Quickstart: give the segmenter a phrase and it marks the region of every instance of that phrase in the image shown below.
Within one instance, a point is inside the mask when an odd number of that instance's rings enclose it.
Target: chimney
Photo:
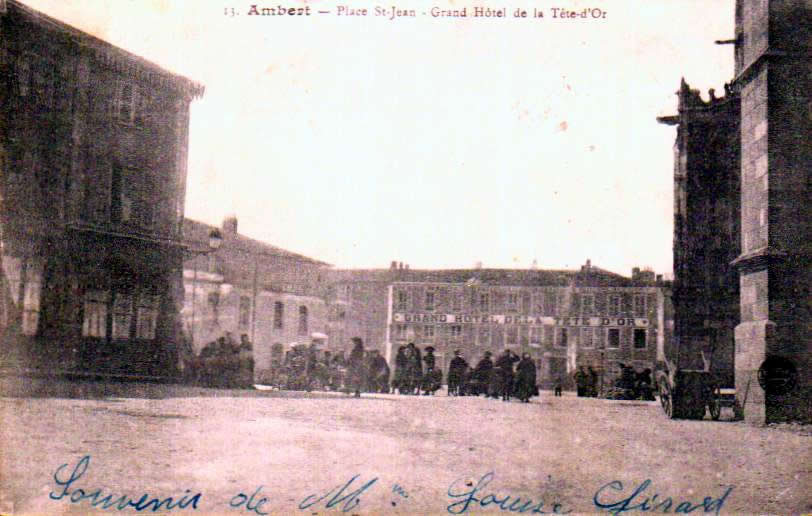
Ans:
[[[397,261],[391,261],[390,268],[390,270],[397,270]]]
[[[233,234],[237,234],[238,226],[238,220],[236,216],[232,214],[225,217],[222,223],[222,228],[225,233]]]

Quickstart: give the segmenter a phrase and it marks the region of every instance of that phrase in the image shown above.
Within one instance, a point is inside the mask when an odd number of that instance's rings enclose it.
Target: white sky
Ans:
[[[252,1],[210,0],[24,0],[28,5],[206,85],[206,95],[192,106],[186,216],[218,225],[225,214],[237,213],[241,233],[343,267],[387,267],[391,259],[409,263],[412,268],[469,267],[479,260],[487,267],[528,267],[535,258],[541,268],[574,268],[591,258],[593,264],[628,275],[633,266],[649,266],[660,272],[671,272],[673,128],[656,123],[655,116],[674,113],[680,76],[704,93],[715,87],[719,96],[732,76],[732,46],[715,46],[713,40],[733,37],[734,0],[561,0],[472,2],[468,0],[404,1],[399,6],[422,10],[479,5],[507,6],[509,19],[355,18],[320,15],[307,18],[245,17]],[[600,7],[609,13],[603,21],[552,19],[551,7]],[[351,3],[291,0],[281,4],[334,10],[336,5],[372,8],[393,5],[362,0]],[[510,18],[515,7],[544,10],[543,20]],[[225,7],[235,7],[242,15],[225,17]]]

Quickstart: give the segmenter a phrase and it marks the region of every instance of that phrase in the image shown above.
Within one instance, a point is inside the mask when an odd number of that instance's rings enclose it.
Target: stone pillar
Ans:
[[[735,377],[738,405],[745,420],[757,424],[781,421],[810,421],[811,378],[810,373],[810,312],[809,175],[812,164],[810,105],[812,86],[809,52],[812,46],[807,28],[812,18],[812,11],[808,3],[783,0],[756,1],[737,0],[736,86],[741,92],[741,219],[742,254],[733,262],[739,268],[741,321],[735,331]]]

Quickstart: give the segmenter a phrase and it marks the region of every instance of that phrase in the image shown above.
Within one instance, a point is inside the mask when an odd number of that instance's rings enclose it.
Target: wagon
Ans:
[[[696,369],[680,369],[673,362],[665,360],[666,368],[657,372],[655,376],[657,383],[660,402],[665,413],[670,419],[703,419],[707,410],[712,420],[718,420],[723,406],[733,407],[735,403],[735,389],[721,388],[721,383],[715,374],[711,371],[710,362],[702,352],[704,368],[700,370]]]

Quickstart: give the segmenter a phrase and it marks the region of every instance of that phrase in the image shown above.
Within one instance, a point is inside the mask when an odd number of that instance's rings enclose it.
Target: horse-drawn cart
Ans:
[[[735,389],[722,388],[718,377],[711,369],[711,362],[702,352],[702,357],[704,365],[704,369],[681,369],[671,361],[665,360],[666,368],[655,373],[660,401],[666,415],[672,419],[703,419],[707,410],[712,420],[718,420],[723,406],[733,407],[735,403]]]

